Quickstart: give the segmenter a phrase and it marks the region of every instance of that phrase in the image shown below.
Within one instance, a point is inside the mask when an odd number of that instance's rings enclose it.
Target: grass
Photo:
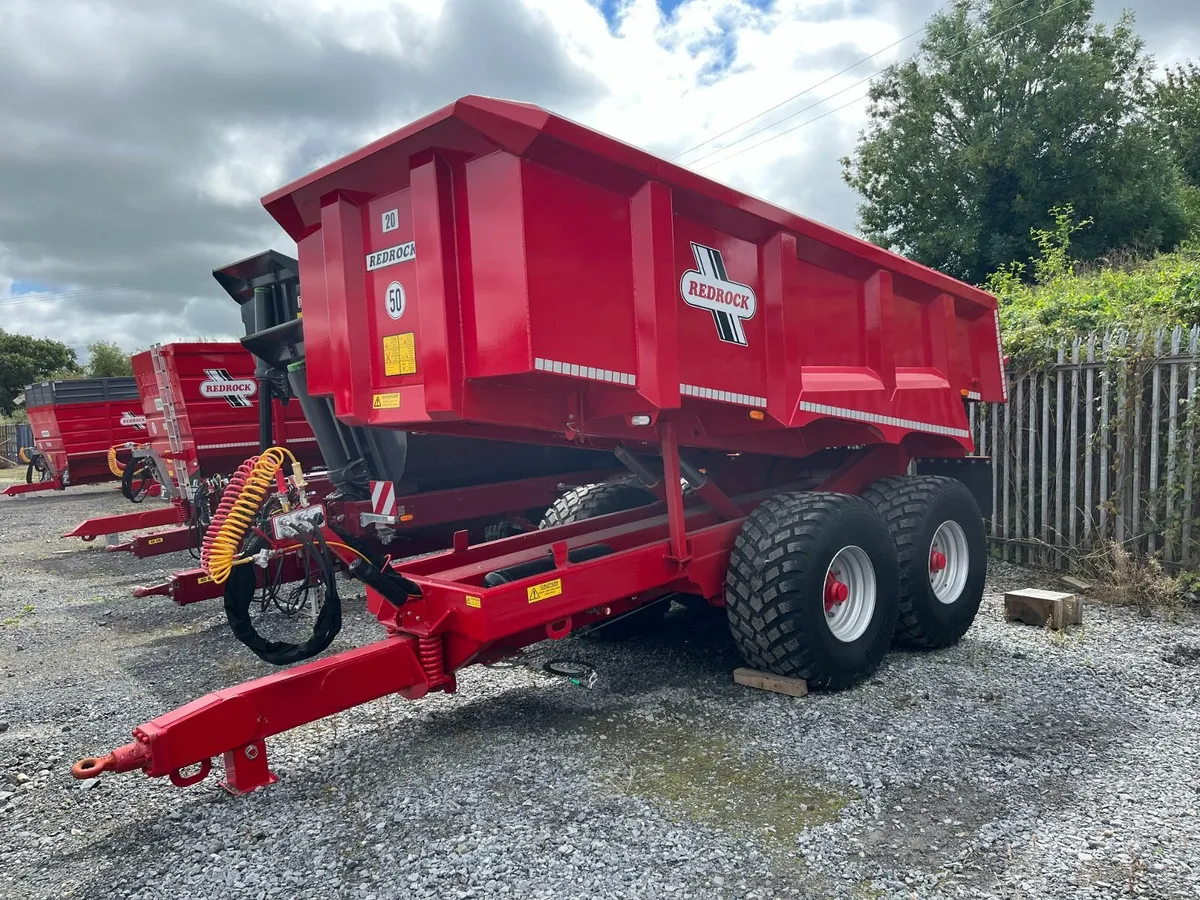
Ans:
[[[35,606],[31,603],[26,603],[15,616],[4,619],[2,624],[6,627],[17,627],[23,619],[36,613]]]

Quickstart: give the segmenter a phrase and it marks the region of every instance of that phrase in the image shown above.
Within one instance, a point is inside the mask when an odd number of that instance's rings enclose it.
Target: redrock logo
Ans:
[[[694,242],[690,245],[698,268],[684,272],[679,286],[683,301],[693,307],[712,312],[719,340],[744,346],[747,342],[742,322],[753,317],[756,311],[756,299],[753,289],[746,285],[731,281],[728,277],[720,251]]]
[[[146,417],[142,415],[138,415],[128,411],[124,411],[119,420],[119,424],[126,427],[133,427],[137,429],[146,429]]]
[[[251,403],[249,398],[256,394],[257,384],[253,378],[245,378],[235,379],[226,369],[205,369],[207,380],[200,383],[200,394],[206,398],[223,398],[233,407],[249,407]]]

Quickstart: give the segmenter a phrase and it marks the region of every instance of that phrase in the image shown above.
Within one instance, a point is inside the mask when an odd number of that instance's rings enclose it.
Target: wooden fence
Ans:
[[[1200,327],[1140,335],[1118,332],[1082,337],[1058,348],[1056,365],[1010,379],[1008,404],[971,404],[970,421],[978,452],[994,458],[992,536],[1005,559],[1062,568],[1079,568],[1115,540],[1136,557],[1158,556],[1169,569],[1200,567],[1200,529],[1197,525],[1197,433],[1200,420],[1197,379],[1200,362]]]

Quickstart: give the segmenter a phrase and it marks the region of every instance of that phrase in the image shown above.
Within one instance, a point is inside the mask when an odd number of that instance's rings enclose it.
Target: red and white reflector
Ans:
[[[372,509],[374,514],[379,515],[392,516],[396,515],[396,495],[394,483],[389,481],[370,481]]]

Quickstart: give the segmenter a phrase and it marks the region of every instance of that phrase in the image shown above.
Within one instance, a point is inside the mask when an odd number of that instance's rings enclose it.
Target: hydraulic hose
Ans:
[[[227,581],[234,566],[238,552],[247,533],[262,507],[284,462],[290,459],[299,489],[303,492],[303,477],[299,462],[290,451],[277,446],[269,448],[260,455],[247,459],[232,477],[206,531],[201,551],[201,566],[216,584],[222,584]]]

